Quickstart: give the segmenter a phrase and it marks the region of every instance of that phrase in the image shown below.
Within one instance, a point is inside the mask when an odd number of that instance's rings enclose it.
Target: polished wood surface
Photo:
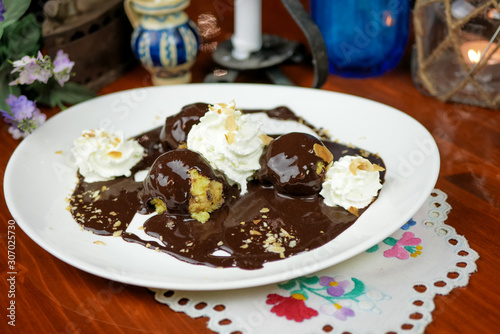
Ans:
[[[453,208],[447,222],[469,241],[470,246],[479,253],[478,272],[472,275],[468,286],[454,289],[448,296],[436,296],[432,323],[426,328],[426,333],[496,333],[500,325],[500,128],[500,111],[491,110],[458,104],[447,104],[421,94],[413,85],[407,55],[395,70],[377,78],[363,79],[348,79],[330,76],[322,89],[356,95],[384,103],[407,113],[423,124],[435,138],[441,154],[441,170],[436,187],[448,193],[448,201]],[[212,333],[206,327],[207,318],[192,319],[184,314],[175,312],[155,301],[151,292],[143,287],[128,286],[83,272],[59,260],[37,245],[16,226],[16,316],[16,327],[7,326],[6,307],[8,289],[7,246],[8,222],[13,219],[5,203],[2,186],[0,204],[0,232],[2,236],[0,261],[2,272],[0,287],[1,313],[0,332],[35,333]],[[217,19],[218,25],[207,37],[193,71],[193,82],[199,82],[217,67],[212,61],[209,50],[217,43],[230,37],[232,32],[233,0],[217,0],[213,1],[193,1],[187,11],[194,21],[201,20],[209,13]],[[305,38],[278,1],[263,1],[263,32],[305,42]],[[151,85],[149,74],[138,65],[124,76],[100,91],[100,95],[122,90]],[[19,143],[8,134],[6,124],[0,121],[0,178],[2,182],[8,160]],[[312,68],[306,65],[285,65],[283,70],[297,85],[306,87],[312,84]],[[238,81],[265,82],[265,76],[250,73],[240,77]],[[57,109],[42,109],[49,115],[56,114]]]

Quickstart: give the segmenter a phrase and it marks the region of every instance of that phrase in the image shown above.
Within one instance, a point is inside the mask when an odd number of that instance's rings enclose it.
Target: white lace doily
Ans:
[[[447,294],[456,287],[462,287],[468,285],[469,275],[477,270],[475,262],[479,257],[469,246],[465,238],[457,234],[453,227],[444,224],[452,207],[446,202],[447,194],[435,189],[422,208],[402,228],[379,244],[351,259],[317,273],[278,284],[238,290],[200,292],[159,290],[153,289],[156,300],[167,305],[173,310],[183,312],[194,318],[204,316],[210,318],[207,325],[213,331],[226,334],[235,332],[248,333],[352,333],[422,333],[432,319],[431,313],[435,307],[433,300],[436,294]]]

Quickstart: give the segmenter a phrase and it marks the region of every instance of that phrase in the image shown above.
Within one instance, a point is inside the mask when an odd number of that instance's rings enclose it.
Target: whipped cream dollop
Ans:
[[[324,203],[330,206],[340,206],[350,211],[351,207],[358,209],[363,208],[369,205],[382,187],[380,180],[380,172],[385,169],[375,164],[364,158],[357,156],[344,156],[334,163],[327,172],[320,193],[324,198]]]
[[[254,121],[250,115],[244,114],[239,110],[234,109],[236,104],[232,101],[228,103],[221,103],[211,106],[204,116],[200,118],[200,122],[192,127],[187,137],[187,148],[199,153],[208,160],[212,167],[225,173],[231,184],[238,184],[242,195],[247,192],[247,180],[253,176],[256,170],[260,168],[259,160],[264,148],[265,135],[261,129],[263,123]]]
[[[87,130],[83,131],[81,136],[74,140],[74,145],[72,149],[80,174],[84,177],[85,182],[109,181],[119,176],[130,176],[132,167],[142,160],[144,153],[144,148],[134,139],[124,140],[123,132],[119,131],[113,132],[98,129],[96,130]]]

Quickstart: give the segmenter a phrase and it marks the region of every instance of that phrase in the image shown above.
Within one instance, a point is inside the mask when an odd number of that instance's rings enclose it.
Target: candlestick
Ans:
[[[261,6],[262,8],[261,0],[235,0],[234,21],[234,33],[231,39],[233,46],[232,56],[236,59],[241,60],[248,59],[251,53],[260,50],[262,46],[261,17]]]

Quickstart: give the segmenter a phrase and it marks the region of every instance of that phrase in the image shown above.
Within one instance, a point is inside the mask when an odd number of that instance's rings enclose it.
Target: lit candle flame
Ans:
[[[481,53],[480,51],[476,51],[472,49],[469,49],[468,52],[468,56],[469,60],[473,63],[478,63],[481,57]]]

